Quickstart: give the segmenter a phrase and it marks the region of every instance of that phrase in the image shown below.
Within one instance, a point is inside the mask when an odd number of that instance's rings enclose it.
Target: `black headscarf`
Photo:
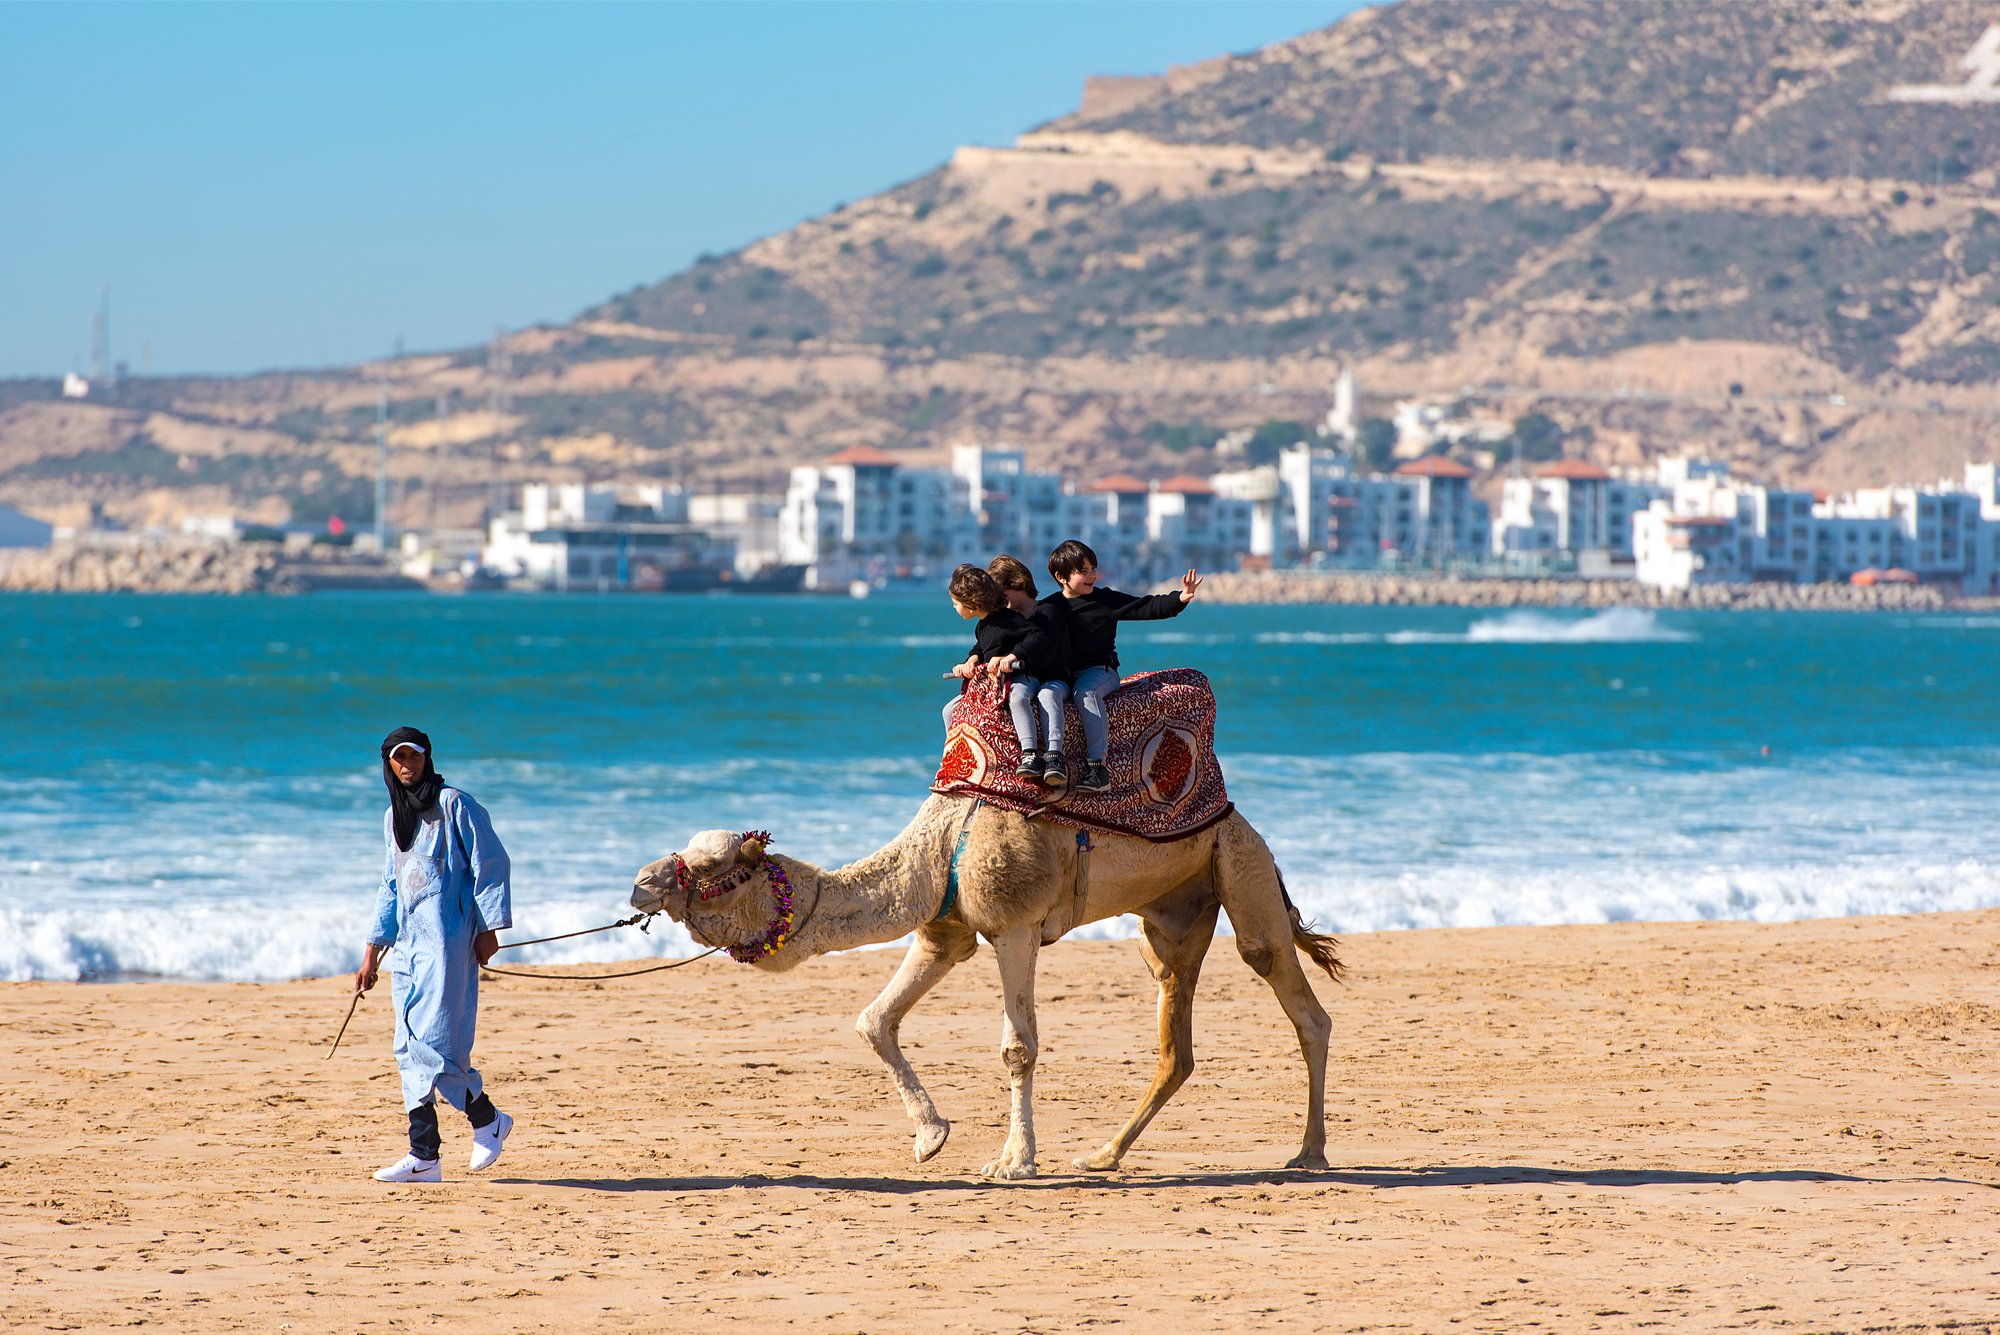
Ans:
[[[434,754],[429,736],[417,729],[405,726],[392,731],[382,742],[381,751],[383,778],[390,794],[393,816],[393,830],[398,849],[408,851],[412,845],[420,816],[436,804],[444,783],[434,765]],[[424,766],[422,776],[414,786],[405,787],[389,764],[392,751],[404,743],[413,743],[423,749]]]

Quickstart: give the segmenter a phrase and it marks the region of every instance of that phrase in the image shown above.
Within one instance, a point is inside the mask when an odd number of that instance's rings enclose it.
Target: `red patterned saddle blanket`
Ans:
[[[953,713],[933,793],[975,795],[1001,807],[1082,829],[1138,836],[1159,843],[1192,836],[1224,820],[1232,810],[1214,748],[1215,699],[1207,677],[1194,669],[1178,668],[1129,676],[1107,700],[1110,732],[1106,761],[1113,787],[1102,793],[1077,794],[1068,787],[1049,789],[1014,774],[1021,752],[1002,685],[982,678],[967,681]],[[1080,714],[1073,702],[1065,708],[1064,753],[1072,783],[1081,770],[1084,736]]]

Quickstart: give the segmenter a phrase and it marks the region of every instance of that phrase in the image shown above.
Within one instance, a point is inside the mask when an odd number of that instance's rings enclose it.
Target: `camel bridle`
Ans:
[[[682,920],[692,932],[696,928],[693,918],[695,899],[705,902],[729,894],[760,874],[768,877],[774,898],[783,908],[760,941],[738,946],[718,946],[739,962],[752,962],[789,944],[815,915],[823,892],[816,884],[813,902],[803,918],[796,918],[790,899],[789,879],[765,852],[772,838],[766,831],[744,831],[740,839],[740,854],[748,854],[749,860],[716,877],[702,878],[695,875],[679,853],[671,853],[677,887],[683,896]]]

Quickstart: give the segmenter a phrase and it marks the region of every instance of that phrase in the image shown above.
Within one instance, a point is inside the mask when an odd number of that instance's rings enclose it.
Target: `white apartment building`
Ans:
[[[1151,562],[1145,573],[1146,583],[1174,579],[1189,567],[1205,570],[1228,570],[1235,566],[1241,554],[1251,551],[1253,507],[1247,502],[1221,497],[1209,482],[1185,473],[1156,484],[1149,493],[1146,523]]]
[[[795,468],[779,517],[779,549],[785,563],[808,566],[807,587],[843,586],[855,579],[900,578],[939,581],[961,561],[983,565],[1000,552],[1015,554],[1039,574],[1047,553],[1065,539],[1078,538],[1097,552],[1105,583],[1133,587],[1178,575],[1189,566],[1232,568],[1250,533],[1250,507],[1221,496],[1200,478],[1180,477],[1156,485],[1119,473],[1079,490],[1055,474],[1028,471],[1020,450],[955,446],[950,470],[902,469],[892,456],[865,446],[845,450],[821,466]]]
[[[833,455],[823,465],[794,467],[778,520],[778,550],[784,564],[807,566],[806,587],[833,587],[884,569],[913,576],[947,573],[959,563],[977,559],[982,546],[981,515],[988,490],[1000,493],[993,508],[1006,512],[1013,489],[986,484],[1001,481],[1001,473],[989,478],[976,470],[971,479],[954,470],[905,470],[894,457],[870,446],[855,446]]]
[[[733,548],[688,523],[688,497],[679,487],[565,484],[524,486],[522,510],[492,519],[482,554],[483,565],[506,578],[530,580],[550,589],[647,590],[708,587],[718,582],[733,564]]]
[[[1278,464],[1220,474],[1211,479],[1218,493],[1252,505],[1250,554],[1284,562],[1371,566],[1386,558],[1423,563],[1484,555],[1491,541],[1488,507],[1469,492],[1473,469],[1436,454],[1406,462],[1390,475],[1356,473],[1352,456],[1302,442],[1281,452]]]
[[[1613,558],[1633,555],[1632,516],[1671,492],[1658,482],[1619,476],[1583,460],[1562,460],[1537,468],[1532,477],[1509,477],[1503,481],[1501,515],[1492,530],[1492,549],[1496,555],[1517,554],[1547,556],[1602,551]]]
[[[1905,570],[1920,580],[1972,593],[1994,592],[2000,576],[2000,503],[1996,503],[1994,465],[1967,465],[1964,490],[1942,482],[1931,488],[1908,485],[1863,489],[1839,497],[1739,483],[1714,464],[1690,468],[1687,461],[1663,459],[1659,475],[1671,491],[1633,519],[1638,579],[1665,587],[1720,581],[1846,582],[1864,570]]]

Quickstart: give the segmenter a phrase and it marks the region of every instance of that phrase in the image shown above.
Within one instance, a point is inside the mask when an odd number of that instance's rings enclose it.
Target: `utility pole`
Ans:
[[[385,382],[378,390],[377,447],[377,469],[375,487],[375,518],[374,525],[378,554],[386,554],[386,532],[387,475],[386,468],[387,451],[386,444],[387,392]]]

